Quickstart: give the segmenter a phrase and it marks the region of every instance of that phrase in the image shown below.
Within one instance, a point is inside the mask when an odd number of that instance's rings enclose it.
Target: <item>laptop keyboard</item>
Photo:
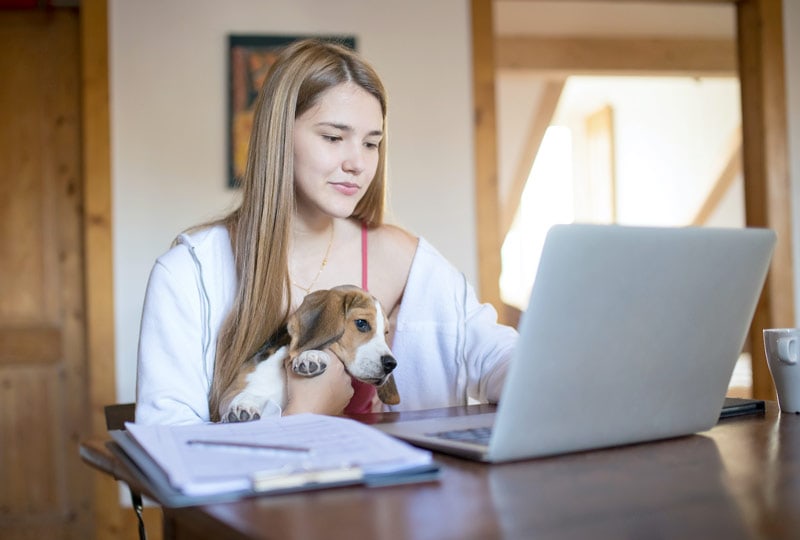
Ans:
[[[491,426],[486,427],[463,429],[444,431],[440,432],[428,433],[426,435],[431,437],[483,445],[488,446],[491,435]]]

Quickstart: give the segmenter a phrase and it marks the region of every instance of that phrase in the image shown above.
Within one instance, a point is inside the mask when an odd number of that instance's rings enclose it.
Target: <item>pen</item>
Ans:
[[[310,453],[312,449],[302,447],[283,445],[276,445],[259,443],[255,443],[232,441],[206,440],[187,440],[186,445],[206,446],[237,449],[259,449],[281,451],[301,453]]]

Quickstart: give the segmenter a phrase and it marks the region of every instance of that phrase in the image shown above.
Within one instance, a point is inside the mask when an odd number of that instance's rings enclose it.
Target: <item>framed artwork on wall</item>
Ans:
[[[245,172],[249,142],[256,100],[269,70],[281,49],[294,41],[310,37],[331,41],[356,49],[356,39],[352,36],[304,36],[260,35],[229,35],[228,58],[228,185],[232,188],[238,187]]]

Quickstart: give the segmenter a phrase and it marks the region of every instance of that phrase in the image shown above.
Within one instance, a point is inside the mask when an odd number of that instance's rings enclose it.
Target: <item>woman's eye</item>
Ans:
[[[378,144],[376,143],[367,142],[363,145],[367,148],[371,150],[376,149],[378,148]]]
[[[337,136],[323,135],[323,139],[329,142],[336,142],[341,140],[341,137]]]
[[[363,319],[359,319],[355,320],[355,325],[358,331],[364,333],[362,332],[367,332],[371,330],[371,326],[368,321],[367,321]]]

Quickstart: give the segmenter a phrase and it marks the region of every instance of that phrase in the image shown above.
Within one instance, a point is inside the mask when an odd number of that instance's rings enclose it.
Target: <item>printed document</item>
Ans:
[[[145,426],[126,423],[127,432],[164,472],[172,486],[186,495],[199,496],[251,490],[264,491],[289,486],[299,487],[304,484],[355,483],[363,480],[398,477],[433,466],[432,454],[391,437],[369,426],[351,419],[310,414],[282,417],[269,417],[256,421],[240,423],[179,426]]]

